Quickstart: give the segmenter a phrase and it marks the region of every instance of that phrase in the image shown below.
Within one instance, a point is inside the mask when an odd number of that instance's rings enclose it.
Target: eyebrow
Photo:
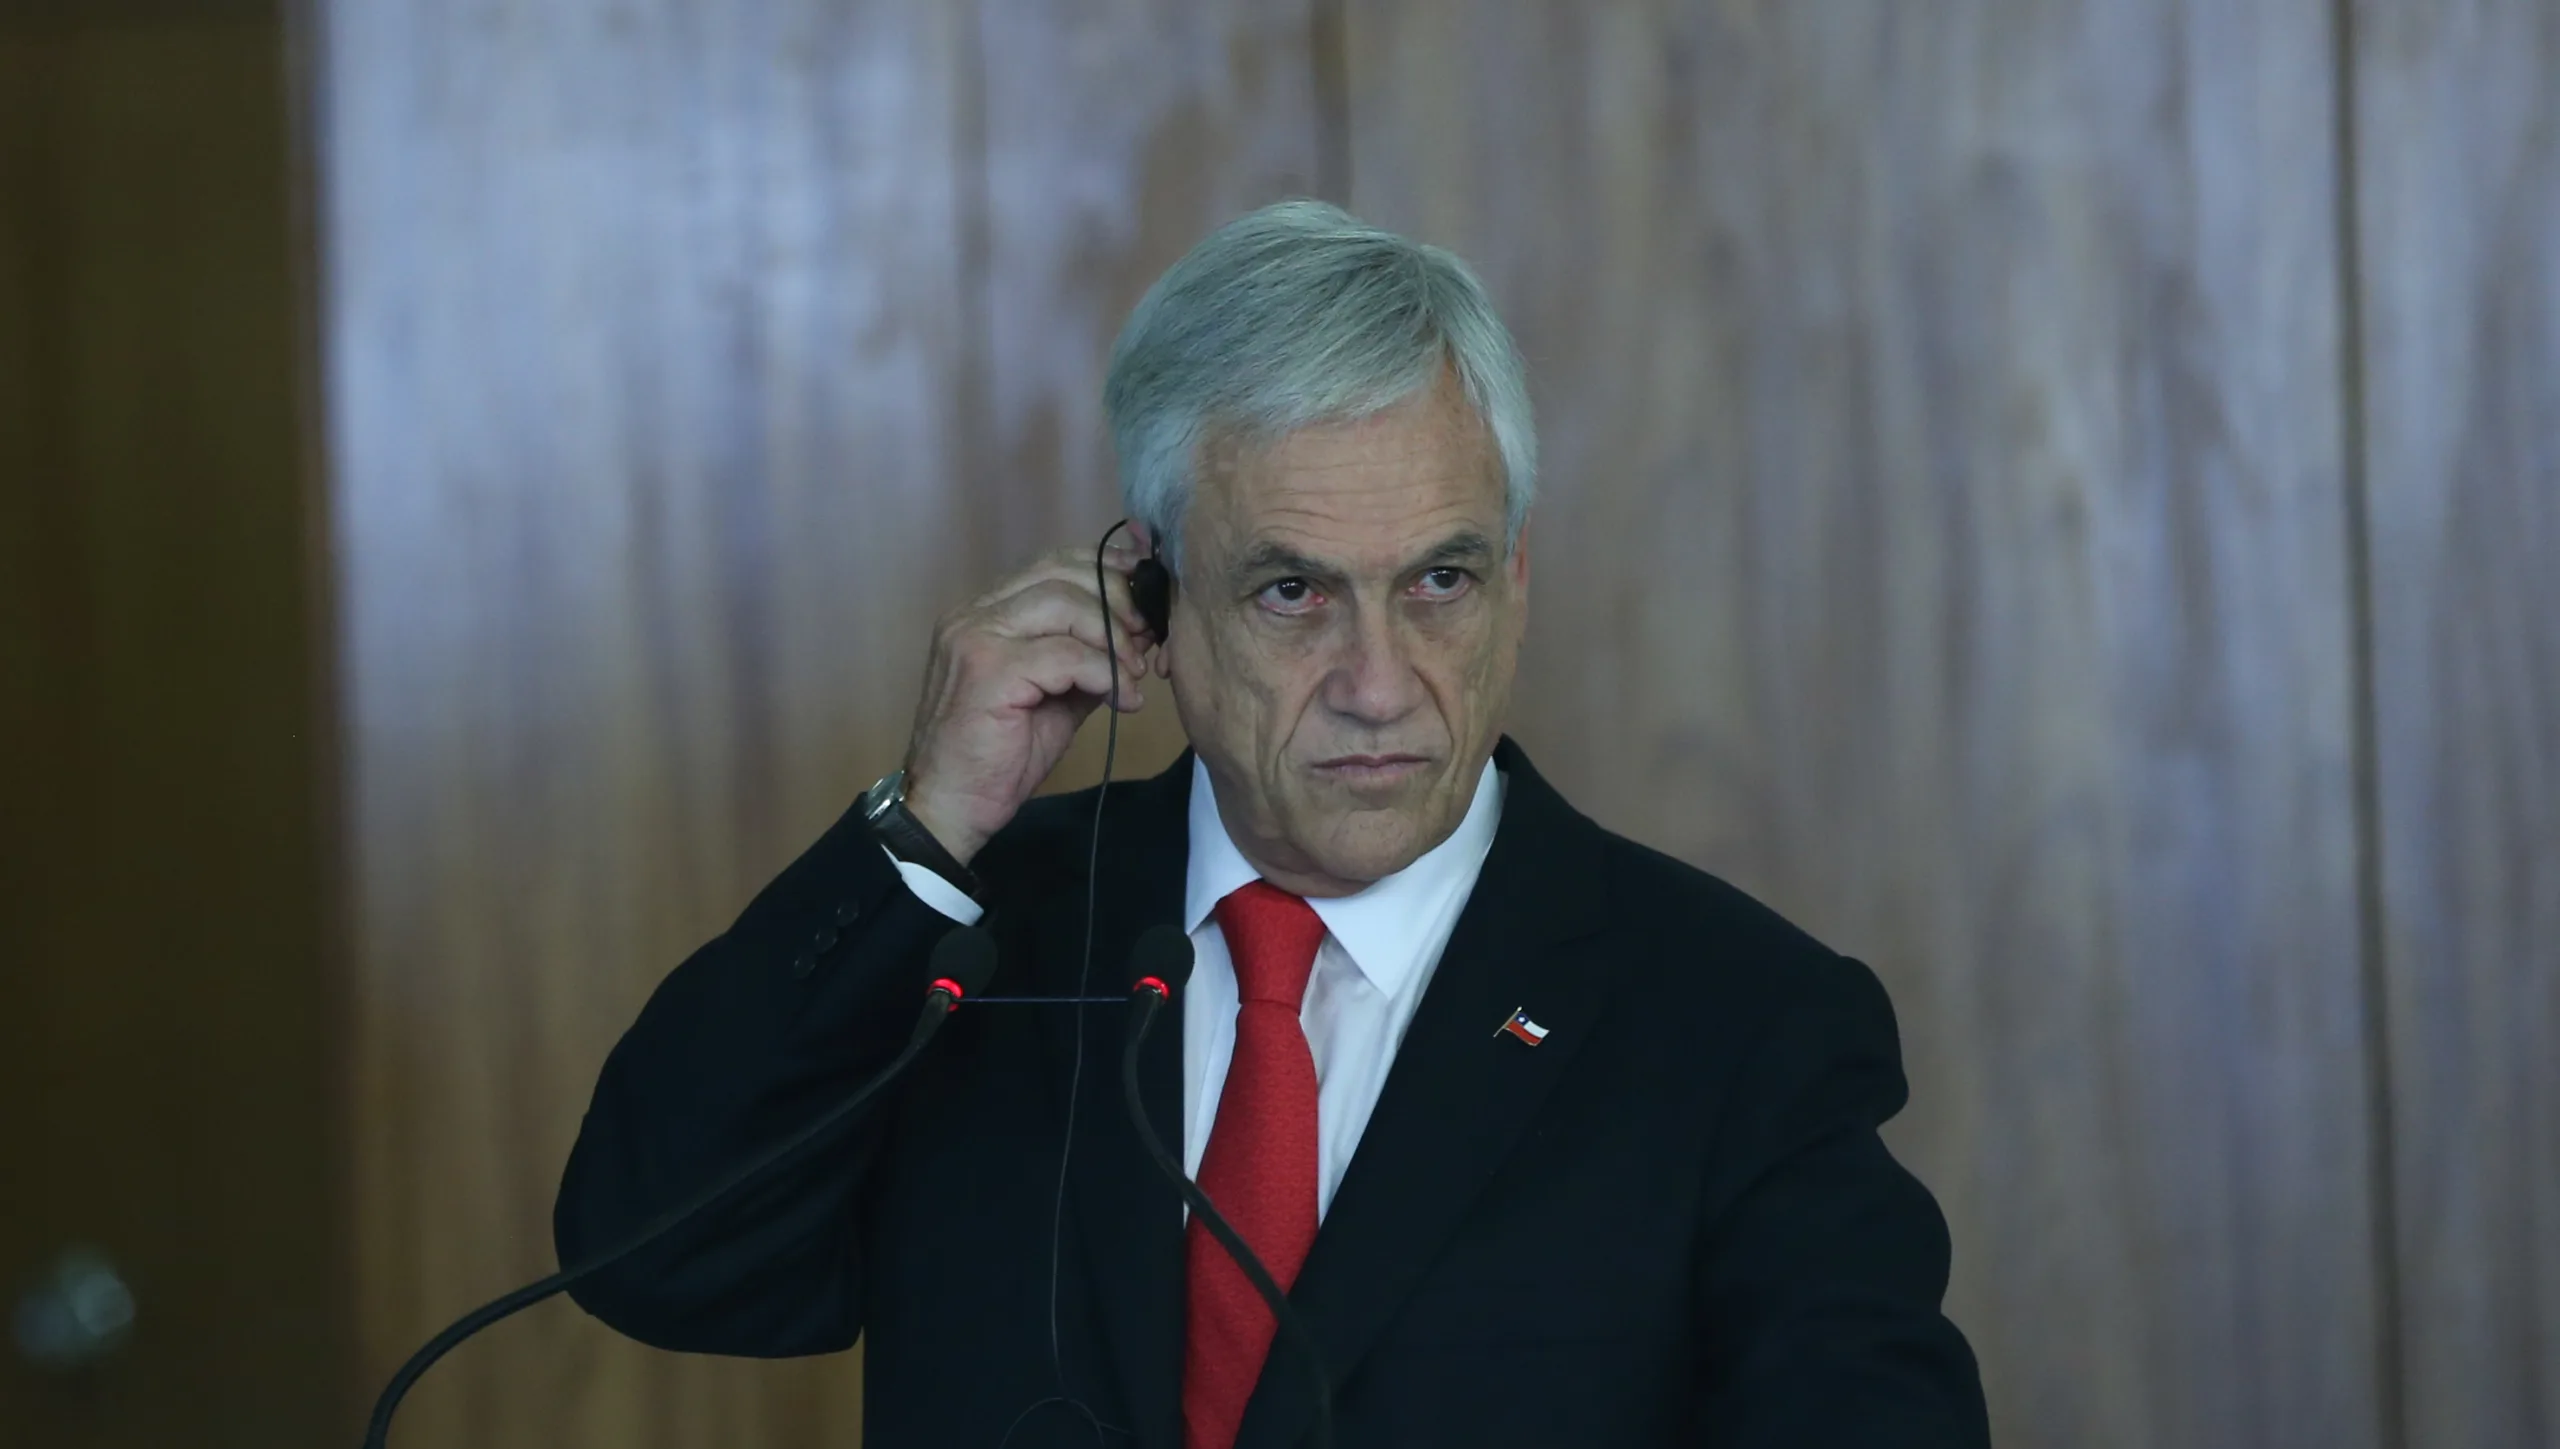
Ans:
[[[1264,539],[1248,549],[1234,568],[1241,578],[1277,573],[1321,580],[1338,580],[1342,574],[1337,566],[1311,557],[1278,542]],[[1495,555],[1495,547],[1487,536],[1472,528],[1451,535],[1435,544],[1399,572],[1409,572],[1454,563],[1484,563]]]
[[[1326,578],[1335,577],[1337,572],[1332,566],[1274,541],[1264,540],[1255,543],[1236,563],[1235,572],[1239,577],[1278,573]]]
[[[1498,552],[1489,537],[1473,529],[1465,529],[1446,538],[1423,555],[1416,567],[1428,567],[1446,563],[1474,562],[1479,563],[1490,562]]]

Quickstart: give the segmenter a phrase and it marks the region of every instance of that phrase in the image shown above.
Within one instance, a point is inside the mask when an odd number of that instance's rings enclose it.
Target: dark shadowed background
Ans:
[[[551,1268],[548,1201],[600,1059],[656,980],[899,757],[932,617],[1044,547],[1093,539],[1118,515],[1098,396],[1108,341],[1149,279],[1216,221],[1282,195],[1322,195],[1470,257],[1519,333],[1547,446],[1532,630],[1512,732],[1588,813],[1730,878],[1880,970],[1900,1009],[1915,1098],[1889,1139],[1941,1198],[1956,1236],[1950,1311],[1974,1340],[2005,1446],[2543,1449],[2560,1442],[2560,4],[2560,0],[1437,0],[105,0],[1,4],[0,54],[0,1282],[18,1342],[0,1357],[0,1444],[57,1449],[353,1443],[361,1400],[416,1341],[474,1302]],[[553,1303],[464,1349],[411,1399],[402,1446],[853,1446],[857,1357],[772,1365],[659,1356]],[[1133,771],[1180,747],[1161,702],[1122,742]],[[1089,737],[1056,783],[1095,777]]]

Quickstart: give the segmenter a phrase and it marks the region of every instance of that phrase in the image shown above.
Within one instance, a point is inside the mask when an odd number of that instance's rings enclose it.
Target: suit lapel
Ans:
[[[1340,1389],[1436,1258],[1441,1245],[1507,1156],[1599,1017],[1622,964],[1578,964],[1569,972],[1558,946],[1606,927],[1600,831],[1539,778],[1519,749],[1505,739],[1495,756],[1509,783],[1496,839],[1397,1056],[1330,1210],[1291,1293]],[[1296,1442],[1313,1416],[1313,1397],[1302,1367],[1286,1344],[1275,1344],[1237,1441],[1240,1449],[1273,1449]],[[1521,1008],[1550,1032],[1534,1049],[1499,1029]]]
[[[1103,1351],[1120,1382],[1131,1427],[1140,1445],[1178,1445],[1183,1313],[1182,1217],[1179,1195],[1156,1171],[1126,1113],[1121,1086],[1123,1007],[1040,1008],[1061,1099],[1075,1095],[1073,1146],[1069,1172],[1074,1225],[1063,1251],[1085,1253],[1093,1314],[1102,1331]],[[1116,994],[1135,939],[1149,925],[1179,923],[1187,852],[1186,815],[1192,766],[1188,752],[1156,778],[1115,785],[1104,803],[1100,861],[1097,875],[1090,994]],[[1082,864],[1089,818],[1075,833],[1076,866],[1057,877],[1066,888],[1036,904],[1041,991],[1074,993],[1082,961],[1086,910]],[[1157,1132],[1170,1143],[1180,1142],[1182,1033],[1179,1007],[1159,1013],[1140,1062],[1141,1094]],[[1081,1072],[1075,1068],[1078,1031],[1084,1039]]]

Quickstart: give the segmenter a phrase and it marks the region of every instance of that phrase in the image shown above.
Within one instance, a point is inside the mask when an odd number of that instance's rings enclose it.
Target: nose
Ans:
[[[1325,679],[1323,701],[1328,709],[1366,728],[1388,727],[1402,720],[1422,703],[1426,695],[1409,646],[1390,609],[1359,609],[1340,642],[1340,651]]]

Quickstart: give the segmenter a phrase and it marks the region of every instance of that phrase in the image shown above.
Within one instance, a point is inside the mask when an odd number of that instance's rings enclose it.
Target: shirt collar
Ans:
[[[1310,900],[1310,905],[1365,978],[1382,993],[1394,997],[1425,963],[1420,958],[1434,930],[1472,890],[1495,835],[1502,806],[1502,778],[1488,758],[1467,813],[1450,836],[1402,870],[1378,880],[1351,896]],[[1235,846],[1219,815],[1210,774],[1195,753],[1188,816],[1189,845],[1183,925],[1186,933],[1197,932],[1225,896],[1261,876]]]

